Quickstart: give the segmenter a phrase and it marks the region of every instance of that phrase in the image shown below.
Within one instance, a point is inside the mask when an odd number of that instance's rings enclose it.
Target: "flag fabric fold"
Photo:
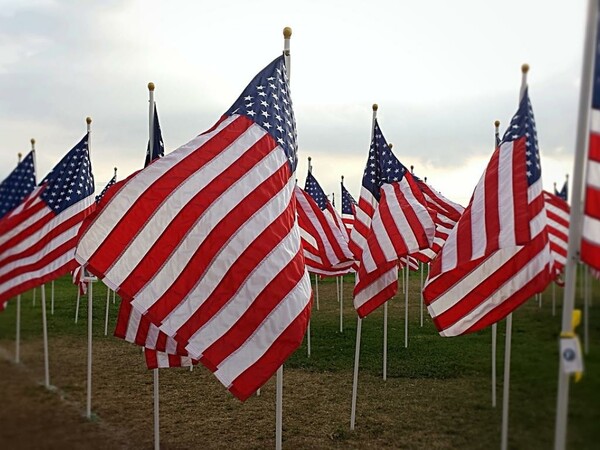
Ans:
[[[20,204],[0,220],[0,303],[18,294],[68,273],[77,267],[75,259],[75,250],[79,229],[85,217],[91,213],[95,207],[93,194],[94,190],[94,183],[88,149],[88,134],[71,150],[64,157],[43,180]]]
[[[567,202],[560,197],[545,191],[543,193],[547,215],[548,231],[548,235],[550,243],[550,250],[554,263],[553,265],[555,277],[558,277],[563,270],[566,264],[568,247],[568,233],[570,218],[570,208]]]
[[[349,237],[354,226],[356,201],[345,187],[342,181],[341,184],[342,211],[342,220],[345,226]]]
[[[309,277],[304,264],[294,198],[294,173],[297,163],[296,128],[283,56],[279,57],[256,76],[233,105],[213,128],[132,176],[109,199],[88,229],[81,235],[76,258],[128,301],[131,308],[171,339],[192,358],[200,360],[239,399],[244,400],[265,382],[301,343],[308,323],[312,297]]]
[[[552,261],[548,237],[547,218],[542,188],[541,168],[534,117],[526,88],[519,107],[477,186],[469,204],[452,230],[440,252],[432,262],[424,293],[429,313],[442,336],[453,336],[477,331],[502,319],[534,294],[543,291],[552,278]]]

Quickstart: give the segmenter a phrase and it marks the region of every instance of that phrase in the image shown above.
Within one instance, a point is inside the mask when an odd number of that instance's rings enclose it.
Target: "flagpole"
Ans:
[[[408,308],[409,304],[408,303],[409,291],[408,287],[409,283],[409,257],[407,254],[406,259],[406,263],[405,270],[406,268],[405,291],[405,348],[409,347],[408,346],[408,325],[409,313]]]
[[[384,304],[384,317],[383,350],[383,380],[386,381],[387,379],[387,358],[388,336],[388,300]]]
[[[343,275],[341,275],[340,284],[340,297],[339,295],[340,301],[340,333],[343,333],[343,293],[344,279]]]
[[[574,306],[576,271],[576,266],[579,255],[582,221],[582,181],[584,177],[583,171],[585,162],[592,89],[592,74],[595,51],[595,27],[598,16],[598,0],[588,0],[587,20],[584,49],[578,118],[578,125],[576,142],[573,175],[572,200],[568,241],[568,247],[565,271],[565,281],[563,303],[562,328],[561,337],[572,331],[572,315]],[[569,374],[565,373],[563,366],[563,354],[559,358],[558,389],[554,449],[559,450],[566,448],[566,441],[569,388]]]
[[[584,269],[584,315],[584,353],[587,355],[589,352],[589,311],[590,289],[590,284],[589,267],[585,266]]]
[[[491,366],[492,374],[492,407],[496,408],[497,384],[496,377],[497,371],[496,367],[497,353],[497,323],[492,324],[492,362]],[[495,131],[495,137],[494,148],[496,147],[499,139],[499,133],[500,121],[496,120],[494,123]]]
[[[276,430],[275,443],[276,450],[282,450],[282,422],[283,400],[283,364],[277,369],[276,376]],[[288,79],[290,79],[290,40],[292,33],[291,27],[286,27],[283,29],[284,43],[284,57]]]
[[[55,314],[54,313],[54,280],[52,280],[51,283],[51,315]]]
[[[423,277],[424,267],[425,263],[419,262],[420,270],[420,327],[423,327],[423,309],[424,304],[423,291]]]
[[[48,390],[50,387],[49,367],[48,344],[47,322],[46,311],[45,284],[40,285],[41,294],[42,310],[43,332],[44,354],[45,386]]]
[[[351,406],[351,418],[350,429],[354,430],[355,425],[356,409],[357,396],[358,374],[360,355],[360,347],[362,323],[362,319],[358,315],[357,320],[357,325],[355,349],[355,357],[353,378],[353,382]],[[377,115],[378,106],[376,103],[372,105],[372,113],[371,142],[374,137],[374,132]]]
[[[510,379],[511,348],[512,338],[512,313],[510,313],[506,319],[505,353],[503,389],[503,406],[502,415],[501,438],[501,450],[507,450],[508,446],[508,426]],[[522,77],[519,99],[522,99],[527,88],[527,76],[529,69],[529,65],[524,63],[521,67]]]
[[[307,331],[307,357],[310,357],[311,355],[311,321],[309,318],[308,322]]]
[[[556,313],[556,291],[555,286],[556,288],[556,282],[553,282],[552,285],[552,316],[554,317]]]
[[[154,418],[153,422],[154,430],[154,446],[155,450],[159,450],[160,446],[159,413],[159,378],[158,367],[153,370],[153,412]],[[154,113],[155,107],[154,94],[155,86],[153,82],[149,82],[147,86],[149,93],[149,142],[148,146],[149,158],[149,162],[151,162],[154,151]]]
[[[21,307],[21,294],[17,295],[16,316],[16,329],[15,352],[15,363],[19,364],[20,360],[20,329]],[[18,164],[20,164],[22,157],[22,155],[19,151],[18,156]],[[36,140],[32,139],[31,138],[32,148]]]
[[[87,377],[87,387],[86,410],[86,417],[91,420],[91,397],[92,375],[92,337],[93,315],[93,307],[92,303],[93,297],[92,279],[90,276],[88,279],[88,340]],[[88,137],[87,135],[88,148],[88,152],[90,152],[91,142],[91,125],[92,119],[88,116],[86,119]]]
[[[104,335],[107,336],[108,328],[109,308],[110,295],[111,289],[107,286],[106,285],[107,289],[106,303],[105,314],[105,318]]]
[[[79,322],[78,321],[78,317],[80,301],[80,288],[78,283],[77,290],[77,295],[76,308],[75,319],[75,323]]]

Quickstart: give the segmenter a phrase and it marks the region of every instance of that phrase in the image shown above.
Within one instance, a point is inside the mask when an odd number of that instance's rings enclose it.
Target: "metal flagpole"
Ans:
[[[552,315],[554,318],[556,311],[556,291],[555,286],[556,288],[556,282],[552,282]]]
[[[383,350],[383,380],[386,381],[387,379],[387,361],[388,327],[388,300],[384,304],[384,317]]]
[[[36,301],[36,290],[34,286],[33,290],[32,301],[32,306],[35,307]]]
[[[50,387],[49,367],[48,344],[47,322],[46,311],[45,284],[40,286],[41,294],[42,311],[43,331],[44,355],[45,383],[45,386],[48,390]]]
[[[88,279],[88,340],[87,377],[87,387],[86,410],[86,416],[89,420],[91,417],[91,396],[92,374],[92,336],[93,314],[93,305],[92,303],[93,297],[92,278],[91,275]],[[91,143],[91,117],[86,118],[88,137],[87,135],[88,147],[88,152],[90,151]]]
[[[311,322],[309,318],[307,329],[307,357],[310,357],[311,355]]]
[[[339,285],[339,277],[337,276],[335,277],[336,281],[336,295],[338,303],[339,303],[340,299],[339,294],[340,290]]]
[[[55,314],[54,313],[54,280],[52,280],[51,283],[51,315]]]
[[[315,293],[317,312],[319,309],[319,297],[318,280],[318,276],[319,275],[315,274]]]
[[[343,333],[343,294],[344,278],[342,274],[340,281],[340,297],[339,295],[340,301],[340,333]]]
[[[104,334],[106,337],[108,330],[108,325],[109,311],[109,307],[110,295],[111,291],[109,287],[107,286],[106,306],[105,311],[105,321]]]
[[[157,450],[160,448],[159,413],[159,378],[158,367],[153,370],[153,409],[154,419],[153,423],[154,429],[154,449]],[[153,82],[149,82],[147,86],[149,93],[149,150],[149,158],[152,159],[154,147],[154,113],[155,107],[154,94],[155,86]]]
[[[508,418],[509,400],[510,378],[511,348],[512,326],[512,313],[510,313],[506,319],[505,353],[504,373],[503,396],[502,422],[501,433],[501,450],[507,450],[508,446]]]
[[[508,442],[508,425],[510,378],[511,349],[512,333],[512,312],[506,317],[505,355],[504,368],[503,393],[503,406],[502,415],[501,438],[501,450],[507,450]],[[522,74],[522,80],[520,90],[519,100],[522,99],[527,87],[527,76],[529,69],[529,64],[523,64],[521,68]]]
[[[423,280],[424,264],[421,262],[419,262],[420,270],[420,326],[423,327],[423,307],[424,303],[423,292]]]
[[[492,402],[492,407],[496,408],[497,384],[496,377],[497,371],[496,367],[497,357],[497,323],[492,324],[492,362],[491,367],[492,373],[491,377]],[[495,131],[495,137],[494,148],[496,147],[499,139],[499,133],[500,121],[496,120],[494,123]]]
[[[408,287],[409,281],[409,257],[407,254],[406,259],[406,263],[405,270],[406,268],[405,291],[405,348],[409,347],[408,346],[408,319],[409,315],[408,308],[408,301],[409,291]]]
[[[592,75],[593,65],[596,49],[596,25],[598,17],[598,0],[588,0],[587,20],[584,49],[578,118],[578,126],[576,142],[573,175],[572,198],[565,277],[561,339],[568,334],[573,332],[572,323],[572,317],[574,306],[576,271],[576,266],[579,255],[582,221],[582,184],[589,127],[592,86]],[[569,375],[564,368],[564,358],[561,353],[559,357],[558,390],[554,449],[559,450],[564,449],[566,445],[566,440],[569,386]]]
[[[75,319],[75,323],[79,322],[78,321],[78,317],[80,301],[80,288],[78,283],[77,290],[77,297],[76,308]]]
[[[282,422],[283,400],[283,363],[278,369],[276,375],[276,440],[275,444],[276,450],[282,450]],[[290,40],[292,33],[291,27],[285,27],[283,31],[284,39],[284,56],[288,80],[290,79]],[[318,296],[317,298],[317,306],[318,304]]]
[[[355,357],[353,378],[353,382],[351,406],[351,412],[350,429],[354,430],[355,426],[356,408],[357,395],[358,375],[360,356],[360,347],[362,323],[362,319],[358,315],[357,320],[356,340],[355,347]],[[373,141],[374,135],[374,130],[378,107],[378,104],[372,104],[372,114],[371,141]]]
[[[15,363],[19,364],[20,360],[20,329],[21,307],[21,294],[17,295],[16,316],[16,330],[15,353]],[[22,154],[18,152],[18,164],[21,162]],[[31,139],[32,147],[32,151],[35,140]]]
[[[583,316],[584,322],[584,353],[587,355],[589,352],[589,310],[590,288],[590,280],[589,267],[585,266],[584,269],[584,312]]]

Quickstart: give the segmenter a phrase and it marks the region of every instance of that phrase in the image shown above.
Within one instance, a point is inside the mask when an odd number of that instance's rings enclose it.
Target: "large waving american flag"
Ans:
[[[361,192],[356,211],[356,220],[350,236],[350,247],[359,265],[354,292],[354,305],[360,317],[364,317],[393,296],[397,290],[398,271],[397,267],[399,258],[429,247],[433,242],[435,226],[425,204],[425,200],[421,191],[410,173],[393,154],[375,119],[373,137],[369,152],[369,156],[363,176]]]
[[[213,128],[135,174],[115,192],[81,238],[76,257],[120,295],[131,300],[130,305],[194,359],[199,359],[238,398],[244,400],[266,381],[301,343],[308,323],[311,304],[310,280],[304,264],[294,198],[294,173],[297,163],[296,128],[283,56],[276,59],[255,77],[233,105]]]
[[[502,319],[534,294],[543,290],[551,280],[552,262],[548,238],[546,212],[542,188],[541,168],[534,117],[527,90],[525,88],[518,110],[478,184],[468,206],[451,232],[444,246],[432,263],[424,293],[429,312],[442,336],[454,336],[479,330]]]
[[[600,47],[600,33],[596,32],[596,49],[593,73],[592,101],[589,127],[590,128],[588,156],[584,190],[584,208],[581,247],[581,260],[589,265],[597,271],[600,270],[600,59],[598,55],[598,47]]]
[[[64,157],[32,192],[14,209],[0,220],[0,303],[15,295],[54,279],[71,271],[77,266],[74,255],[78,232],[83,220],[95,208],[94,195],[94,183],[88,151],[88,134],[71,150]]]
[[[32,150],[19,162],[17,166],[0,184],[0,220],[20,204],[34,189],[36,185],[35,162],[35,151]]]

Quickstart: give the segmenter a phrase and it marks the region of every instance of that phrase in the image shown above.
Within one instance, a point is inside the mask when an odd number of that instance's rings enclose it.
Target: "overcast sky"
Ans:
[[[32,136],[36,141],[38,182],[85,133],[85,116],[92,116],[92,162],[98,193],[117,167],[120,179],[143,166],[148,133],[148,81],[156,83],[155,97],[167,153],[211,127],[235,100],[253,76],[283,50],[282,27],[292,26],[291,86],[299,138],[299,164],[296,176],[303,187],[310,155],[314,174],[327,193],[339,194],[339,179],[344,174],[346,187],[357,198],[368,150],[373,103],[379,103],[379,124],[399,159],[447,196],[465,206],[493,150],[493,121],[499,119],[502,133],[517,108],[521,63],[530,63],[529,86],[540,142],[544,185],[548,190],[572,171],[586,4],[585,0],[435,1],[358,0],[246,1],[152,1],[0,0],[0,179],[4,179],[17,163],[17,152],[27,153]]]

